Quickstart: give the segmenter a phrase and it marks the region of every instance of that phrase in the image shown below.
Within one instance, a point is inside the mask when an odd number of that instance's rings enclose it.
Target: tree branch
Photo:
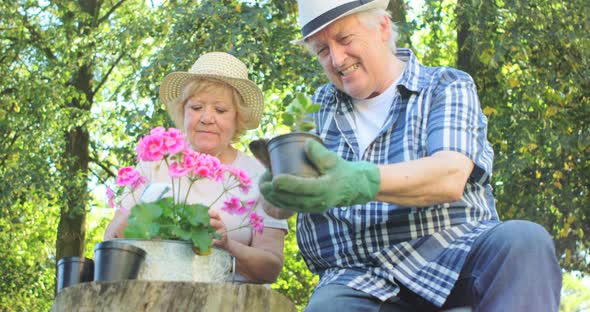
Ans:
[[[0,96],[1,94],[2,96],[12,94],[16,92],[16,88],[10,87],[4,89],[0,92]]]
[[[112,171],[109,167],[101,162],[97,161],[97,159],[90,155],[89,157],[89,161],[90,161],[98,166],[102,169],[107,173],[108,177],[117,177],[117,174]],[[94,175],[98,178],[97,179],[101,180],[100,176],[97,174]]]
[[[44,42],[43,37],[35,28],[34,25],[30,24],[27,16],[25,15],[21,15],[23,19],[24,27],[29,31],[32,40],[30,42],[45,54],[49,59],[54,60],[56,59],[56,57],[53,53],[49,47],[40,45],[39,42]]]
[[[8,142],[7,147],[11,147],[16,141],[19,137],[18,133],[14,132],[13,133],[12,139],[9,139],[10,142]],[[0,167],[5,168],[5,164],[8,157],[9,157],[10,153],[7,153],[3,156],[5,157],[0,158]],[[8,148],[5,149],[8,150]]]
[[[124,48],[123,51],[121,53],[114,62],[106,73],[102,78],[98,85],[96,87],[92,92],[93,97],[98,91],[99,91],[102,86],[107,80],[111,73],[125,55],[126,54]]]
[[[99,19],[97,25],[99,25],[107,19],[109,18],[112,13],[126,1],[127,0],[121,0],[113,6],[105,15],[100,18]]]
[[[88,168],[89,172],[94,176],[97,178],[98,182],[98,184],[105,184],[106,180],[107,179],[102,179],[100,175],[99,176],[98,172],[94,171],[92,168]]]

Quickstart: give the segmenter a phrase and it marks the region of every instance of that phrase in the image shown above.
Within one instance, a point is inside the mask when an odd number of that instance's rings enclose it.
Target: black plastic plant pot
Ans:
[[[93,259],[76,257],[64,257],[59,260],[57,266],[57,290],[58,292],[67,287],[84,282],[92,282],[94,274],[94,264]]]
[[[304,146],[306,139],[312,138],[323,144],[322,140],[317,136],[313,134],[302,132],[293,132],[275,137],[269,141],[267,145],[270,162],[271,171],[274,177],[280,174],[291,174],[304,177],[315,177],[319,176],[319,172],[310,162],[305,153]]]
[[[104,241],[95,245],[94,254],[95,264],[94,277],[94,281],[107,281],[128,280],[137,279],[138,274],[145,260],[146,252],[142,249],[133,245],[114,241]]]

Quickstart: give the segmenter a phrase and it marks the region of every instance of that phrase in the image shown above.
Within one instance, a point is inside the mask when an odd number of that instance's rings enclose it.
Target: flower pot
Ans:
[[[233,259],[229,253],[220,249],[212,248],[210,255],[198,255],[194,253],[192,244],[186,241],[172,240],[152,240],[130,239],[115,239],[118,241],[133,245],[144,249],[147,253],[144,265],[138,274],[138,280],[145,280],[184,281],[207,282],[216,282],[231,281],[233,277]]]
[[[94,251],[95,264],[94,281],[111,281],[137,279],[140,270],[144,262],[146,255],[145,251],[133,245],[113,240],[109,240],[96,244]]]
[[[270,168],[274,177],[280,174],[291,174],[304,177],[314,177],[319,176],[319,173],[313,164],[311,164],[305,153],[304,146],[305,140],[310,138],[322,143],[322,140],[317,136],[313,134],[302,132],[293,132],[287,134],[276,136],[267,143],[268,154],[270,161]]]
[[[93,259],[76,257],[66,257],[59,260],[57,266],[57,292],[61,291],[64,288],[80,283],[93,281],[94,269],[94,264]]]

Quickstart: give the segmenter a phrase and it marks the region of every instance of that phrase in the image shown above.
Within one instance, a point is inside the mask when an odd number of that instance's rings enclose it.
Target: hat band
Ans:
[[[301,32],[303,39],[316,29],[322,26],[330,21],[351,10],[371,2],[375,0],[358,0],[356,1],[349,2],[333,8],[325,12],[312,20],[302,27]]]

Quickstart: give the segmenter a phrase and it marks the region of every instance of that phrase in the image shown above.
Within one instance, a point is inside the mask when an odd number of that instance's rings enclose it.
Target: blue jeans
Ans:
[[[562,275],[556,256],[552,239],[545,229],[536,223],[518,220],[503,222],[489,230],[477,239],[472,247],[458,280],[444,305],[442,310],[460,306],[471,306],[474,311],[511,311],[515,312],[524,311],[542,312],[547,311],[558,311],[562,281]],[[315,290],[306,308],[305,312],[384,311],[436,311],[441,310],[398,283],[401,292],[397,296],[384,302],[370,295],[339,284],[327,285]]]

